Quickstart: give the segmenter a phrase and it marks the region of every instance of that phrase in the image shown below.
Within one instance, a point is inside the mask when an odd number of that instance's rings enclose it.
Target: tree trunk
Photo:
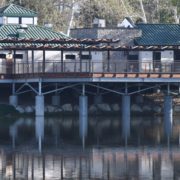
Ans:
[[[140,4],[143,15],[144,19],[143,17],[145,23],[147,23],[147,20],[144,8],[142,0],[138,0],[140,1]]]
[[[72,8],[70,21],[68,27],[67,33],[68,37],[70,34],[70,30],[73,24],[74,18],[74,14],[75,8],[74,10],[75,6],[74,8],[75,4],[75,0],[72,0]]]

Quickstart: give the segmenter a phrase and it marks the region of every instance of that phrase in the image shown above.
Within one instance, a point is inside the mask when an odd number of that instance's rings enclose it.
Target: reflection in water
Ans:
[[[44,138],[44,116],[36,116],[35,121],[35,129],[36,137],[38,141],[38,144],[39,152],[43,151],[42,150],[42,141]]]
[[[0,173],[1,179],[5,178],[24,179],[61,179],[65,178],[76,179],[122,179],[126,178],[135,179],[153,179],[162,180],[167,179],[169,180],[180,177],[180,165],[180,154],[177,150],[173,153],[170,153],[165,150],[158,151],[155,149],[148,150],[134,149],[129,149],[125,151],[122,149],[115,149],[106,149],[102,150],[96,149],[92,149],[92,151],[78,151],[70,152],[48,153],[44,153],[41,155],[35,153],[29,152],[6,152],[2,150],[0,154]]]
[[[84,116],[80,116],[79,121],[79,131],[80,137],[82,140],[82,145],[84,149],[85,147],[85,139],[87,135],[88,121],[88,117],[83,115]]]
[[[0,132],[0,179],[61,179],[65,178],[74,179],[154,179],[160,180],[169,179],[178,179],[180,176],[180,163],[179,140],[179,134],[180,130],[178,117],[174,119],[173,126],[169,127],[162,118],[138,117],[133,117],[130,123],[123,123],[118,117],[90,117],[84,116],[79,119],[71,117],[61,118],[51,118],[37,117],[34,119],[21,118],[12,123],[6,124],[1,121]],[[167,135],[169,138],[169,143],[167,147]],[[128,145],[123,143],[128,139]],[[83,149],[82,150],[82,143],[83,141]]]

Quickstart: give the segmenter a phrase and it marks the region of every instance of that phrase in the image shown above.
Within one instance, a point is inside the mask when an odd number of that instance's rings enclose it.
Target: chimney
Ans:
[[[101,19],[95,18],[93,21],[93,27],[96,28],[105,28],[106,27],[106,23],[105,19]]]
[[[48,28],[48,29],[52,30],[53,26],[53,24],[46,22],[44,23],[44,27]]]
[[[25,38],[26,31],[28,28],[29,27],[25,24],[20,24],[20,26],[21,27],[17,28],[17,37],[20,38]]]

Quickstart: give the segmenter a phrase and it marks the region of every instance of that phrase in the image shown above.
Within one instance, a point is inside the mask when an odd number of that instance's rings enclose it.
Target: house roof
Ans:
[[[152,45],[156,46],[157,45],[162,46],[171,45],[175,46],[176,45],[180,46],[180,24],[137,24],[137,27],[142,30],[142,36],[138,38],[135,39],[135,44],[140,45],[148,45],[146,46]]]
[[[13,39],[13,38],[18,40],[25,39],[34,39],[34,40],[38,39],[45,40],[62,39],[68,39],[70,38],[66,35],[62,33],[52,31],[52,30],[45,27],[43,27],[35,25],[28,25],[26,29],[24,29],[25,33],[23,37],[22,38],[18,38],[18,29],[22,28],[21,27],[21,25],[17,24],[18,25],[6,24],[8,25],[4,25],[0,26],[0,39],[6,39],[8,38]],[[13,43],[2,43],[1,41],[0,46],[12,46],[15,44]]]
[[[10,4],[4,7],[0,8],[0,16],[4,16],[15,17],[36,17],[37,15],[37,13],[31,10],[25,8],[21,6],[13,4]]]
[[[68,36],[62,33],[52,31],[52,30],[48,28],[35,25],[29,25],[28,25],[26,30],[25,28],[25,34],[24,38],[30,39],[47,39],[64,38],[68,38]],[[1,39],[8,38],[17,38],[17,30],[21,28],[21,25],[17,24],[18,25],[6,24],[8,25],[4,25],[0,26],[0,37]]]

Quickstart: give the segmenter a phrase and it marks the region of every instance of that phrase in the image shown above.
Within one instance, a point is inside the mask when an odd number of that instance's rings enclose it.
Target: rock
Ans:
[[[162,112],[162,108],[161,107],[156,105],[156,106],[153,107],[153,111],[156,113],[161,113]]]
[[[151,112],[152,110],[152,108],[148,105],[144,105],[142,109],[143,109],[144,112]]]
[[[62,108],[57,108],[56,107],[55,112],[62,112],[63,111]]]
[[[112,110],[116,112],[120,111],[120,107],[119,104],[112,104],[111,106]]]
[[[89,109],[90,114],[91,113],[93,113],[97,112],[97,108],[96,105],[91,105]]]
[[[64,104],[62,107],[63,111],[72,112],[73,110],[72,105],[70,104]]]
[[[106,103],[102,104],[97,104],[98,109],[102,111],[107,112],[111,111],[111,109],[109,105],[110,104],[104,104]]]
[[[175,105],[174,108],[174,112],[180,113],[180,105]]]
[[[33,113],[34,111],[33,107],[29,106],[26,106],[24,109],[25,113]]]
[[[56,107],[49,105],[47,107],[47,112],[51,113],[55,112],[56,108]]]
[[[18,106],[17,105],[16,110],[21,114],[25,113],[25,111],[23,107],[22,106]]]
[[[131,107],[131,111],[133,112],[140,113],[142,112],[142,108],[139,106],[135,104],[134,103]]]

